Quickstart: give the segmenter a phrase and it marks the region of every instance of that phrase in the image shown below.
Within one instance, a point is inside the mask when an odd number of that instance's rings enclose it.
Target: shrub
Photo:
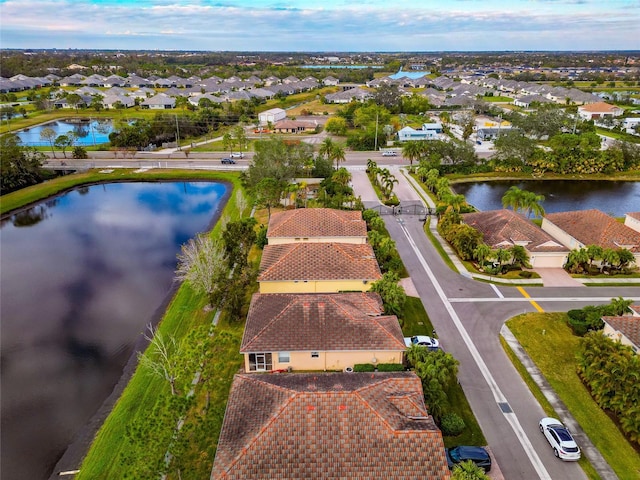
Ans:
[[[464,430],[466,426],[464,420],[460,416],[455,413],[451,412],[443,415],[441,422],[441,429],[444,435],[449,436],[456,436],[460,434]]]
[[[255,243],[258,248],[263,249],[265,245],[266,246],[268,242],[267,235],[267,226],[263,224],[259,227],[257,234]]]
[[[523,278],[530,279],[533,275],[533,273],[529,271],[521,271],[519,274],[519,276]]]
[[[377,368],[379,372],[393,372],[402,371],[404,370],[404,366],[402,364],[390,363],[381,363],[377,365]]]
[[[76,146],[73,148],[72,157],[75,159],[86,159],[89,157],[85,148],[81,146]]]
[[[376,367],[372,364],[355,364],[353,368],[354,373],[355,372],[374,372]]]

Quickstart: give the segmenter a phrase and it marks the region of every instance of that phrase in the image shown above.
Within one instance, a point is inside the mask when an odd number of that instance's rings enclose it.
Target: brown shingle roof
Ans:
[[[601,319],[609,324],[612,328],[626,336],[636,347],[640,347],[640,317],[636,316],[606,316]]]
[[[231,390],[211,476],[212,480],[257,479],[419,479],[430,480],[450,478],[445,456],[442,436],[424,407],[421,382],[412,372],[371,374],[355,373],[236,375]]]
[[[463,214],[463,221],[482,233],[484,242],[492,248],[502,247],[529,242],[524,247],[531,252],[566,252],[570,250],[561,244],[544,231],[523,216],[510,210],[502,210],[486,211]]]
[[[381,273],[372,248],[369,244],[318,243],[300,244],[266,245],[264,249],[261,261],[258,281],[279,281],[296,280],[303,281],[360,279],[369,281],[381,279]]]
[[[383,312],[382,302],[378,293],[346,293],[342,294],[253,294],[240,351],[243,353],[256,352],[298,351],[382,350],[404,351],[405,347],[402,331],[396,316],[382,316]]]
[[[366,237],[367,233],[365,222],[360,211],[346,211],[324,208],[305,208],[279,212],[272,215],[269,224],[267,238],[286,237],[351,237],[355,236]]]
[[[617,221],[613,218],[597,209],[546,214],[545,219],[570,235],[584,245],[598,245],[604,248],[626,248],[633,252],[640,252],[640,233]]]

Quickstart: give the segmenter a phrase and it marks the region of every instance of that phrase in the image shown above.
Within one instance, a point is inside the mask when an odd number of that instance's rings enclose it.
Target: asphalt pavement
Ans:
[[[460,361],[459,380],[506,479],[586,479],[579,464],[559,461],[554,455],[546,440],[538,429],[538,422],[545,414],[504,352],[499,340],[501,328],[506,320],[518,314],[542,309],[546,311],[563,311],[597,303],[608,303],[611,298],[618,296],[640,300],[638,289],[633,287],[527,287],[525,292],[532,298],[527,298],[521,289],[514,287],[497,286],[472,280],[453,271],[444,263],[439,254],[424,233],[423,224],[418,216],[402,215],[383,215],[385,222],[444,348]],[[352,173],[354,190],[368,207],[377,206],[379,202],[363,171],[353,169]],[[401,202],[415,202],[419,197],[402,173],[392,170],[399,182],[394,191]]]

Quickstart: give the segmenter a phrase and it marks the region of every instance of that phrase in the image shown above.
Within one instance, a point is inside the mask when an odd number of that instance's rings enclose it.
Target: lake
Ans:
[[[453,190],[458,194],[464,195],[468,203],[483,211],[502,209],[501,198],[512,185],[546,196],[542,205],[547,213],[580,210],[597,209],[615,217],[622,217],[627,213],[640,211],[640,182],[608,181],[550,180],[544,181],[495,181],[458,183],[452,185]]]
[[[49,140],[40,139],[40,134],[44,128],[49,128],[53,129],[57,136],[73,132],[76,137],[74,145],[86,146],[107,143],[109,142],[109,135],[114,129],[113,122],[109,119],[70,119],[58,120],[21,130],[16,133],[23,145],[32,146],[50,146]]]
[[[83,187],[41,203],[2,222],[0,229],[1,263],[1,326],[1,450],[2,478],[35,480],[48,478],[58,460],[76,434],[99,408],[117,383],[139,337],[172,287],[177,254],[181,245],[198,232],[207,230],[214,216],[221,210],[227,189],[226,184],[206,182],[116,183]]]

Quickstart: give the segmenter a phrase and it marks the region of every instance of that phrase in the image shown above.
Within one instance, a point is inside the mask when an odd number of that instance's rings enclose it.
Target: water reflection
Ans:
[[[505,192],[513,185],[545,196],[545,200],[542,205],[547,213],[577,210],[597,209],[616,217],[622,217],[626,213],[640,211],[640,182],[606,181],[578,181],[555,180],[551,181],[501,181],[475,182],[455,184],[453,188],[457,194],[461,194],[465,196],[468,203],[483,211],[501,209],[502,205],[501,200]]]
[[[84,425],[113,389],[132,350],[134,342],[171,286],[176,254],[180,246],[197,232],[205,230],[220,203],[226,187],[220,183],[182,183],[113,184],[85,187],[15,215],[3,223],[1,231],[1,309],[2,394],[1,457],[3,478],[46,478],[77,430]]]

